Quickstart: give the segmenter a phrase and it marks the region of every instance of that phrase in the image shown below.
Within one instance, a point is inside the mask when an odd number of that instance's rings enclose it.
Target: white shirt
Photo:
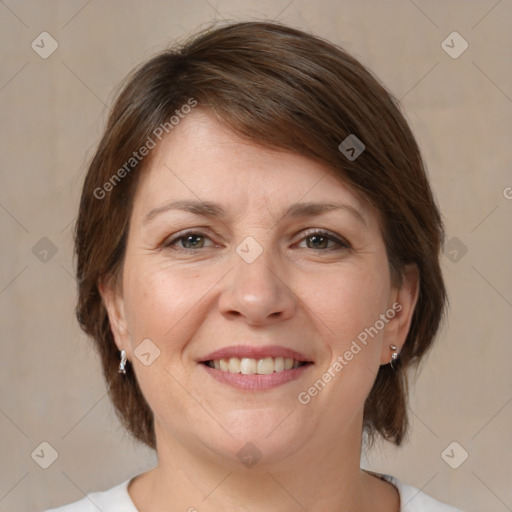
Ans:
[[[46,512],[98,512],[98,509],[104,512],[138,512],[128,493],[128,487],[130,479],[106,491],[91,493],[79,501],[57,508],[45,511]],[[377,475],[395,486],[399,492],[401,505],[400,512],[462,512],[461,510],[451,506],[442,503],[429,496],[416,488],[402,483],[395,478],[389,475],[372,473]]]

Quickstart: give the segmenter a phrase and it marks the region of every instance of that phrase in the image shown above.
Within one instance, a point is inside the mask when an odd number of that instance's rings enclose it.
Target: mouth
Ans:
[[[208,373],[218,381],[240,389],[260,390],[272,388],[299,378],[314,362],[298,352],[282,347],[259,347],[238,346],[217,350],[198,362],[206,369]]]
[[[277,373],[294,369],[314,363],[307,361],[300,361],[292,358],[276,357],[267,357],[258,359],[252,358],[243,358],[231,357],[205,361],[201,363],[211,368],[225,372],[249,375],[268,375],[273,373]]]

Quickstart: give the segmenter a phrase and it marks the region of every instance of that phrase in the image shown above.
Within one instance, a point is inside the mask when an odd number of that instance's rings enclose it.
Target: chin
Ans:
[[[306,428],[307,422],[303,422],[293,416],[290,411],[283,408],[261,409],[255,410],[237,410],[225,416],[223,420],[218,416],[218,420],[232,436],[232,438],[225,430],[221,436],[213,436],[211,431],[205,432],[204,444],[209,445],[218,456],[227,458],[234,462],[235,469],[240,469],[240,463],[252,468],[257,464],[259,468],[281,462],[301,449],[311,437]]]

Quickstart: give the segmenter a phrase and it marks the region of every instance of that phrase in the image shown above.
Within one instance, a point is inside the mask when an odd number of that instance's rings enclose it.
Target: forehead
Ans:
[[[265,148],[255,143],[243,140],[205,111],[197,109],[180,121],[154,151],[150,164],[141,177],[136,195],[134,214],[141,214],[175,199],[189,199],[199,201],[214,201],[224,205],[229,214],[238,215],[250,210],[275,209],[276,215],[283,208],[297,202],[343,202],[362,212],[369,217],[377,215],[375,211],[328,167],[297,154]]]

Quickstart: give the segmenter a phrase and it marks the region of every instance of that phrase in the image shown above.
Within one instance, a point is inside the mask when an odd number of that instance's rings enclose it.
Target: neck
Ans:
[[[397,493],[393,487],[360,469],[360,457],[361,435],[357,433],[344,437],[343,442],[338,441],[335,446],[326,444],[324,439],[316,439],[285,458],[273,461],[264,457],[252,467],[245,467],[237,458],[222,460],[218,453],[209,454],[195,447],[191,450],[183,443],[157,430],[159,463],[157,467],[134,480],[128,490],[139,512],[200,511],[218,512],[232,509],[250,512],[265,510],[275,512],[295,512],[302,509],[311,512],[330,510],[342,511],[355,510],[391,511],[400,509]]]

